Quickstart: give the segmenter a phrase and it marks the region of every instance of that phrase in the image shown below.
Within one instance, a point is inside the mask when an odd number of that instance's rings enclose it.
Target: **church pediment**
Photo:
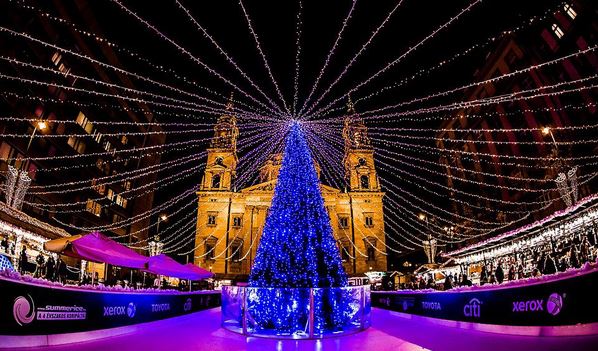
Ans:
[[[264,192],[273,192],[276,184],[276,180],[272,180],[254,185],[241,190],[241,193]]]
[[[254,185],[241,190],[240,193],[266,192],[273,192],[275,188],[276,184],[276,180],[272,180]],[[322,193],[340,193],[340,190],[330,186],[321,184],[321,189]]]

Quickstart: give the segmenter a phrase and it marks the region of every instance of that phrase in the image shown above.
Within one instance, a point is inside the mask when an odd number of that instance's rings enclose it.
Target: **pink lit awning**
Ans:
[[[175,277],[180,279],[199,280],[211,277],[213,274],[198,267],[192,267],[188,265],[183,265],[171,258],[163,254],[150,257],[149,260],[147,271],[154,274],[163,275],[171,277]]]
[[[98,232],[94,232],[86,235],[63,238],[49,241],[44,244],[44,249],[62,254],[68,256],[95,262],[106,263],[116,266],[141,269],[146,267],[149,258],[138,253],[133,250],[118,243]]]

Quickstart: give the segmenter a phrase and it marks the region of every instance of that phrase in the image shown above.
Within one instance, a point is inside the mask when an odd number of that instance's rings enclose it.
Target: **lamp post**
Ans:
[[[31,145],[33,139],[38,129],[41,131],[45,130],[48,126],[47,122],[43,120],[40,120],[36,122],[34,126],[34,129],[31,136],[30,136],[26,150],[26,152],[28,151]]]
[[[557,174],[555,181],[557,185],[557,188],[563,201],[565,202],[566,206],[570,206],[577,202],[578,195],[577,182],[577,165],[567,171],[566,166],[559,156],[559,151],[555,136],[552,130],[549,126],[545,126],[540,130],[544,136],[550,135],[554,148],[555,163],[553,168]]]
[[[150,256],[154,256],[159,255],[162,253],[162,249],[164,244],[160,242],[160,236],[159,238],[160,230],[160,223],[163,222],[167,221],[168,217],[167,215],[163,213],[158,218],[156,234],[153,239],[148,242]]]
[[[430,230],[428,217],[423,213],[419,213],[418,217],[420,221],[425,221],[426,227],[427,238],[427,242],[429,247],[429,263],[434,263],[433,251],[432,244],[432,239]]]

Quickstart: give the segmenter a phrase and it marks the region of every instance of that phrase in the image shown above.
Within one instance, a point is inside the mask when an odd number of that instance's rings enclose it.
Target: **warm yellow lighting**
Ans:
[[[426,219],[426,215],[422,213],[420,213],[418,217],[419,219],[423,221],[424,220]]]
[[[162,221],[166,221],[168,218],[169,217],[165,214],[162,214],[160,217],[160,218]]]
[[[38,121],[37,124],[37,128],[40,130],[45,130],[47,127],[47,123],[44,121]]]
[[[550,134],[551,130],[550,127],[547,126],[542,128],[542,133],[543,135],[547,135]]]

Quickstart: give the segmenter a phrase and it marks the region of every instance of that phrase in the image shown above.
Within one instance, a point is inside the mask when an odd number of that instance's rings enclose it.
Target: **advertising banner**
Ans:
[[[514,326],[563,326],[598,322],[598,302],[595,295],[598,290],[598,271],[591,272],[545,282],[524,284],[511,287],[498,285],[490,288],[450,292],[372,292],[372,306],[404,313],[455,321]]]
[[[46,286],[0,279],[0,290],[3,303],[0,306],[0,341],[3,335],[42,335],[78,332],[118,327],[153,321],[187,314],[215,307],[220,306],[220,292],[215,291],[173,294],[161,293],[110,292]]]

